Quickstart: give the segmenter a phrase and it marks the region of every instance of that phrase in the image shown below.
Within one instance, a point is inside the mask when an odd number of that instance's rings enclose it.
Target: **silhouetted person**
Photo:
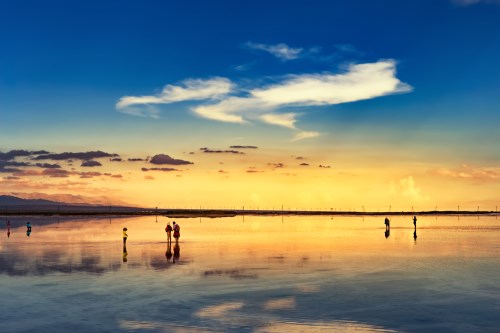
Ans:
[[[174,221],[173,224],[173,229],[174,231],[173,236],[176,240],[177,243],[180,236],[180,227],[178,223],[177,225]]]
[[[413,222],[415,230],[416,230],[417,219],[415,215],[413,218]]]
[[[386,229],[384,235],[385,233],[385,238],[388,238],[390,235],[390,229]]]
[[[176,241],[175,245],[174,246],[174,257],[173,261],[174,263],[176,259],[179,260],[180,256],[180,247],[178,242]]]
[[[171,241],[167,242],[167,249],[165,255],[167,259],[167,261],[170,261],[171,257],[172,258]]]
[[[167,234],[167,240],[170,244],[171,242],[171,234],[173,230],[172,225],[171,227],[170,222],[168,222],[166,227],[165,230]]]
[[[127,231],[128,230],[125,226],[125,228],[123,228],[123,241],[124,247],[126,246],[127,236],[128,238]]]
[[[384,224],[385,222],[386,231],[390,230],[390,221],[386,216],[385,220]]]
[[[28,223],[26,225],[27,229],[26,233],[28,237],[29,237],[32,231],[32,228],[30,222],[26,222]]]
[[[125,242],[124,241],[123,252],[123,262],[127,262],[127,258],[128,254]]]

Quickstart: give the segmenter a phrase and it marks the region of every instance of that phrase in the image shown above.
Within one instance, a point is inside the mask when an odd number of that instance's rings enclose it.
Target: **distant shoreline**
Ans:
[[[270,210],[247,210],[193,209],[160,209],[156,210],[146,209],[127,209],[115,208],[87,207],[81,210],[81,207],[68,209],[56,210],[24,210],[17,207],[0,209],[0,216],[163,216],[171,218],[192,218],[203,217],[207,218],[230,217],[247,215],[262,216],[281,216],[283,215],[292,216],[395,216],[414,215],[425,216],[425,215],[432,216],[447,215],[454,216],[496,216],[500,215],[498,212],[492,211],[425,211],[379,212],[339,211]]]

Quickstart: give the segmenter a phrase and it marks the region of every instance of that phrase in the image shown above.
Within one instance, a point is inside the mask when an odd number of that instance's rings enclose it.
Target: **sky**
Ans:
[[[276,208],[375,211],[379,210],[482,209],[495,210],[500,201],[500,94],[500,19],[500,0],[347,1],[127,1],[20,1],[0,2],[0,193],[69,200],[78,196],[102,202],[181,208]]]

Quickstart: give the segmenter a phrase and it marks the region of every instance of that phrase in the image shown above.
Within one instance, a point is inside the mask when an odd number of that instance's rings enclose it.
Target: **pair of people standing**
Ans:
[[[176,243],[180,237],[180,226],[174,220],[173,224],[173,228],[170,224],[170,222],[168,222],[166,227],[165,230],[167,234],[167,238],[168,242],[171,242],[171,235],[173,230],[173,236],[176,240]]]

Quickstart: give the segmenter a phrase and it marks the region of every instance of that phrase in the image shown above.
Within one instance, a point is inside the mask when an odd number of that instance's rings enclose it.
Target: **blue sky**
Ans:
[[[337,149],[363,149],[364,155],[376,152],[382,156],[392,149],[398,150],[390,162],[396,163],[406,149],[411,159],[437,165],[475,163],[480,167],[497,167],[500,160],[499,135],[500,79],[500,2],[495,0],[343,1],[49,1],[2,1],[0,8],[0,152],[15,149],[44,149],[56,151],[101,149],[131,154],[161,152],[166,145],[170,152],[184,152],[204,146],[226,146],[236,139],[277,150],[323,151],[325,156]],[[363,86],[372,79],[371,87]],[[336,93],[345,88],[347,93]]]

